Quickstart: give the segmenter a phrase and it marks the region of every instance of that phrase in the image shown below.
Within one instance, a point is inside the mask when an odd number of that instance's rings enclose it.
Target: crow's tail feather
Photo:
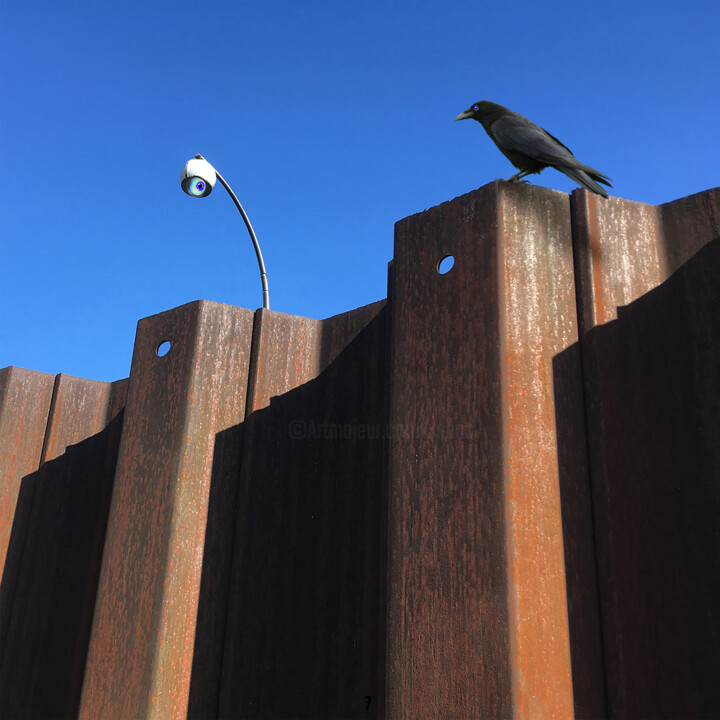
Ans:
[[[594,180],[607,186],[612,187],[611,183],[611,179],[590,166],[583,165],[579,168],[588,175]]]
[[[557,170],[563,173],[588,190],[604,197],[608,197],[608,193],[597,183],[599,182],[610,187],[610,179],[600,173],[592,168],[585,166],[576,168],[559,166],[555,166]]]

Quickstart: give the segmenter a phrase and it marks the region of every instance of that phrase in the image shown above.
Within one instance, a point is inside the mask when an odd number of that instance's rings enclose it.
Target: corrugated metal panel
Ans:
[[[603,633],[609,717],[711,717],[720,706],[720,623],[716,613],[720,591],[720,566],[717,539],[720,468],[720,313],[720,191],[713,190],[654,208],[616,198],[603,203],[579,190],[573,197],[579,297],[583,313],[583,359]]]
[[[83,692],[79,716],[88,718],[185,717],[188,702],[205,533],[211,483],[234,483],[233,470],[239,465],[239,457],[224,458],[220,465],[229,474],[213,477],[217,435],[242,421],[245,405],[253,315],[252,311],[201,301],[145,319],[139,323],[131,371],[127,405]],[[172,345],[164,357],[157,357],[157,347],[166,340]],[[235,457],[238,447],[223,448]]]
[[[199,301],[139,322],[130,380],[107,384],[10,368],[0,371],[0,548],[5,565],[0,592],[0,638],[7,636],[0,675],[0,712],[3,716],[381,718],[710,716],[719,705],[720,633],[714,602],[720,593],[716,525],[720,471],[720,302],[720,191],[713,190],[658,207],[498,182],[398,223],[387,300],[322,321]],[[456,258],[452,271],[439,274],[438,263],[447,254]],[[166,356],[156,352],[163,340],[172,343]]]
[[[572,255],[567,195],[553,191],[496,183],[397,224],[392,293],[393,322],[391,426],[398,433],[390,454],[388,657],[388,716],[400,718],[437,717],[569,717],[572,707],[551,365],[553,355],[577,340]],[[438,261],[451,254],[456,262],[448,274],[438,274]]]
[[[68,717],[77,713],[112,488],[127,382],[103,383],[61,375],[56,378],[39,471],[24,476],[22,484],[18,505],[29,508],[25,540],[20,551],[22,555],[0,680],[1,713],[3,717]]]
[[[280,717],[357,718],[378,717],[382,695],[380,615],[384,577],[382,539],[385,460],[383,441],[386,327],[384,302],[319,322],[262,310],[252,371],[252,412],[247,419],[237,531],[219,717]]]
[[[39,467],[54,384],[54,376],[15,367],[0,369],[0,576],[2,580],[0,591],[0,665],[2,660],[15,591],[32,500],[29,483],[23,484],[23,479],[35,472]]]

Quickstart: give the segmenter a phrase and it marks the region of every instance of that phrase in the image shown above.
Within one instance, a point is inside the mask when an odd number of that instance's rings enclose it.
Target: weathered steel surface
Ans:
[[[25,503],[20,497],[17,505],[31,505],[0,680],[0,716],[5,717],[71,717],[77,713],[110,501],[127,386],[127,380],[109,383],[80,379],[61,374],[56,378],[40,469],[24,477],[20,494],[29,493],[33,501]]]
[[[232,468],[237,468],[239,448],[220,443],[217,436],[243,421],[253,319],[252,311],[200,301],[139,321],[104,555],[79,715],[85,718],[178,718],[186,716],[194,647],[206,525],[211,484],[234,484]],[[155,351],[164,340],[172,343],[169,352],[160,358]],[[229,456],[218,459],[214,454],[219,450]],[[232,497],[233,489],[222,490]]]
[[[315,378],[320,370],[320,349],[322,334],[322,321],[263,310],[257,311],[253,340],[253,365],[249,381],[247,415],[257,410],[267,407],[273,397],[279,396]]]
[[[382,551],[385,471],[384,441],[386,324],[384,303],[378,303],[321,322],[260,310],[256,328],[236,540],[219,717],[248,718],[370,718],[382,716],[382,596],[385,568]]]
[[[391,399],[390,426],[395,434],[391,444],[389,488],[389,588],[387,630],[387,715],[393,718],[572,717],[573,711],[553,395],[552,357],[577,340],[568,197],[561,193],[532,187],[494,184],[397,223],[393,266]],[[455,266],[445,275],[438,274],[437,265],[445,255],[455,256]]]
[[[597,566],[585,418],[582,361],[579,343],[575,343],[553,357],[554,393],[565,564],[575,718],[606,718],[606,705],[601,623],[598,595]]]
[[[715,188],[658,206],[664,262],[665,276],[668,277],[692,257],[709,242],[720,236],[720,188]]]
[[[574,226],[583,335],[582,346],[608,702],[609,717],[711,717],[720,706],[720,625],[716,611],[720,590],[717,535],[720,469],[720,374],[720,191],[712,190],[655,208],[613,198],[603,203],[579,190],[573,197]]]
[[[322,321],[199,301],[139,322],[130,382],[101,383],[10,368],[0,370],[0,557],[5,563],[0,590],[0,715],[6,717],[161,718],[200,717],[440,718],[691,717],[711,717],[720,705],[719,562],[716,521],[720,507],[720,190],[713,190],[656,207],[576,191],[572,197],[540,188],[498,182],[398,223],[387,300]],[[438,274],[437,264],[447,254],[456,258],[451,272]],[[162,358],[155,350],[166,339],[173,345]]]
[[[0,369],[0,575],[2,582],[0,589],[0,666],[6,637],[31,505],[31,495],[25,478],[35,472],[39,467],[55,377],[51,375],[13,367]],[[24,484],[25,490],[21,493]]]
[[[574,191],[571,202],[578,284],[578,298],[583,332],[616,318],[616,307],[626,305],[660,284],[709,241],[718,236],[720,189],[714,189],[659,206],[655,206],[616,198],[604,199],[581,190]]]
[[[211,488],[206,535],[206,540],[188,709],[188,716],[194,718],[217,717],[221,683],[228,605],[231,601],[229,594],[237,513],[237,492],[230,502],[226,494],[221,492],[229,484],[214,482]],[[248,382],[246,416],[255,409],[269,404],[271,396],[281,394],[286,387],[294,387],[317,375],[318,359],[313,353],[298,354],[297,348],[313,347],[319,336],[321,325],[320,321],[303,318],[291,318],[297,322],[284,323],[285,335],[267,329],[276,326],[272,318],[285,316],[262,309],[256,312],[253,329],[252,362]],[[245,435],[245,423],[240,423],[225,430],[217,435],[218,445],[235,448],[239,461]],[[268,374],[264,363],[258,382],[258,356],[264,357],[269,351],[286,360],[283,374]],[[233,468],[234,488],[238,488],[240,469],[239,463]],[[244,584],[236,590],[240,595],[236,600],[243,602]]]

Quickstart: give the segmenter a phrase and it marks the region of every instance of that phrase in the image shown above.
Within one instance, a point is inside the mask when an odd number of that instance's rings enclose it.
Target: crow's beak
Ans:
[[[465,112],[459,114],[458,116],[453,119],[457,121],[470,118],[472,115],[471,111],[463,111]]]

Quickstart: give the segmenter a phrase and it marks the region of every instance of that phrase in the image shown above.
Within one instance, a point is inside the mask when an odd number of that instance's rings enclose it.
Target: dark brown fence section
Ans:
[[[0,588],[0,663],[5,644],[22,556],[22,547],[24,543],[32,502],[32,483],[23,483],[22,479],[35,473],[40,466],[43,446],[55,379],[52,375],[12,367],[0,370],[0,510],[0,565],[2,581]]]
[[[385,573],[383,549],[383,495],[386,479],[384,444],[387,318],[385,303],[379,303],[320,322],[261,310],[250,390],[251,412],[246,420],[241,485],[218,717],[298,717],[355,718],[375,717],[382,695],[381,606]]]
[[[230,471],[218,480],[228,482],[239,467],[240,447],[222,447],[229,457],[213,458],[217,434],[240,422],[244,416],[253,315],[250,311],[201,301],[146,319],[139,324],[128,390],[128,403],[115,478],[115,486],[80,709],[80,717],[178,717],[187,707],[213,460]],[[170,351],[160,358],[156,351],[162,342],[170,342]]]
[[[610,717],[714,717],[720,712],[720,686],[717,682],[720,653],[719,483],[720,477],[720,192],[713,190],[655,208],[617,199],[605,205],[586,195],[574,196],[574,231],[577,262],[586,408],[608,708]]]
[[[322,321],[197,301],[139,322],[130,379],[108,384],[11,368],[0,370],[0,659],[0,716],[111,718],[463,718],[714,717],[720,710],[719,537],[720,414],[720,193],[716,189],[658,207],[497,182],[398,223],[387,300]],[[446,274],[437,265],[450,254],[456,263]]]
[[[1,594],[12,609],[4,644],[4,660],[0,677],[0,695],[4,717],[67,717],[76,713],[85,665],[106,526],[126,392],[126,381],[103,383],[60,375],[56,377],[48,414],[44,391],[37,399],[42,403],[29,414],[37,421],[43,416],[48,417],[38,469],[21,478],[18,491],[16,516],[7,557],[19,565],[17,573],[3,573]],[[8,417],[10,432],[23,425],[13,425]]]

